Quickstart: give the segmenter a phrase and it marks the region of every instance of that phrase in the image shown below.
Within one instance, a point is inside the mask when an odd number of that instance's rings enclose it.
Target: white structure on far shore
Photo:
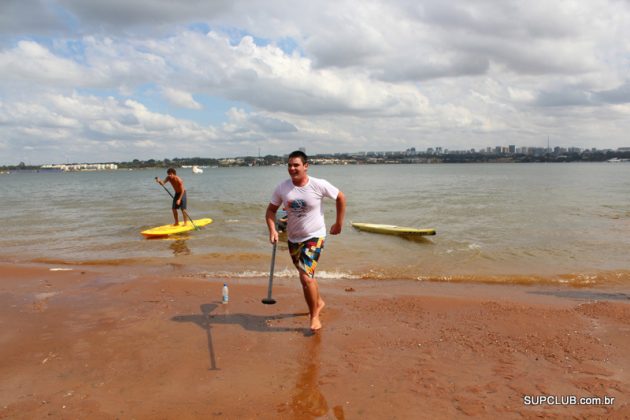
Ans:
[[[60,170],[64,172],[79,171],[93,171],[114,170],[118,170],[118,165],[113,163],[81,163],[79,164],[58,164],[42,165],[41,169],[47,169]]]

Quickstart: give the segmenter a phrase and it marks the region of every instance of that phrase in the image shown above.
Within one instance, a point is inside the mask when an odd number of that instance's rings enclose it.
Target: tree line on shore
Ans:
[[[556,153],[545,153],[540,155],[491,153],[456,153],[438,154],[416,153],[412,155],[406,152],[370,153],[342,153],[313,155],[309,157],[313,164],[368,164],[425,163],[495,163],[562,162],[603,162],[612,159],[630,160],[630,151],[598,150],[590,150],[582,152]],[[126,162],[107,162],[117,164],[119,169],[134,169],[180,167],[185,166],[221,167],[236,166],[261,166],[282,165],[286,163],[286,156],[267,155],[263,157],[250,156],[231,158],[204,158],[200,157],[167,159],[159,160],[154,159],[142,160],[136,159]],[[43,167],[39,165],[29,165],[21,162],[17,165],[0,166],[0,170],[5,171],[28,170],[38,170]]]

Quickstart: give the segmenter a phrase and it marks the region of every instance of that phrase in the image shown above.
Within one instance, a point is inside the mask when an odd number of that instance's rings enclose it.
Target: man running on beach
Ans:
[[[326,232],[322,202],[325,197],[336,200],[336,222],[331,226],[330,234],[335,235],[341,233],[345,212],[346,202],[344,194],[326,180],[307,176],[308,162],[306,154],[301,151],[294,151],[288,157],[288,167],[289,179],[279,184],[274,191],[266,212],[266,221],[269,231],[270,242],[275,244],[278,240],[278,235],[275,219],[278,208],[283,204],[288,214],[287,229],[289,250],[292,260],[298,271],[303,290],[305,300],[309,308],[310,318],[310,327],[313,332],[321,329],[320,313],[325,304],[319,293],[318,284],[314,277],[317,263],[323,248]]]
[[[156,177],[156,181],[161,185],[170,182],[174,189],[175,193],[172,204],[172,210],[175,222],[173,226],[179,226],[179,221],[177,210],[181,208],[184,225],[187,221],[186,213],[185,211],[187,207],[186,190],[182,179],[176,175],[176,170],[170,167],[167,171],[167,177],[162,181]]]

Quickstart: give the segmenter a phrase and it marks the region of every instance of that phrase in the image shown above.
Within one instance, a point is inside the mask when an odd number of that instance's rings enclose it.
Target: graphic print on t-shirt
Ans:
[[[308,210],[305,200],[299,199],[295,200],[289,201],[289,207],[294,214],[299,218],[304,217],[306,214]]]

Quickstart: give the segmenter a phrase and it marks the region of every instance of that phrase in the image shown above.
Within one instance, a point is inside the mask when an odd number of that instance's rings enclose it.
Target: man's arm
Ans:
[[[267,208],[265,217],[266,221],[269,231],[269,237],[270,243],[276,243],[278,240],[278,233],[276,229],[276,223],[275,219],[276,217],[276,213],[280,205],[275,205],[270,202]]]
[[[341,233],[343,225],[344,217],[345,217],[346,201],[345,196],[343,192],[339,191],[336,201],[336,222],[331,227],[330,234],[335,235]]]

